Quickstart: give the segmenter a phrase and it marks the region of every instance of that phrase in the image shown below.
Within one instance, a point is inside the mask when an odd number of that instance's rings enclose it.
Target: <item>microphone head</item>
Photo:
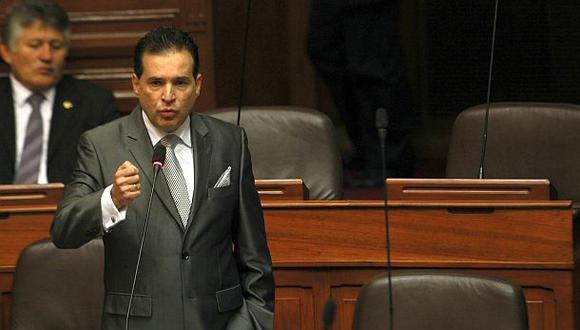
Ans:
[[[164,165],[166,154],[166,147],[160,143],[155,146],[155,147],[153,152],[152,163],[154,167],[161,167]]]
[[[326,302],[324,306],[323,315],[323,323],[325,327],[325,329],[330,329],[330,327],[333,323],[335,315],[336,304],[332,298],[329,298]]]
[[[384,108],[380,108],[376,110],[376,128],[379,129],[387,129],[388,127],[388,114],[386,109]]]

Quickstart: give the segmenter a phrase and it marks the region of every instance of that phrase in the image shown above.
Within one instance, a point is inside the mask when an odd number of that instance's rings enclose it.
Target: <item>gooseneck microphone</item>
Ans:
[[[325,304],[323,312],[323,329],[326,330],[330,330],[334,321],[335,313],[336,309],[336,305],[334,301],[331,297],[329,297]]]
[[[388,114],[385,108],[379,108],[376,112],[376,120],[375,122],[379,137],[381,149],[382,169],[382,176],[385,183],[384,192],[384,214],[386,243],[387,263],[388,292],[389,314],[389,329],[394,330],[394,309],[393,304],[392,281],[392,270],[390,245],[390,226],[388,214],[388,208],[387,204],[388,198],[387,185],[386,178],[387,180],[386,142],[388,123]]]
[[[485,177],[484,167],[488,134],[489,116],[491,104],[491,97],[492,83],[493,71],[494,59],[495,45],[497,25],[497,21],[499,4],[499,0],[495,0],[495,6],[492,33],[490,57],[488,77],[487,95],[484,125],[482,136],[482,147],[478,178],[483,180]]]
[[[148,202],[142,235],[141,235],[137,261],[134,274],[133,279],[126,315],[125,322],[125,329],[128,330],[129,328],[129,322],[130,314],[135,287],[138,273],[140,265],[144,243],[147,231],[148,225],[153,194],[155,190],[155,186],[159,171],[163,166],[165,161],[166,153],[166,147],[160,144],[155,146],[153,153],[152,164],[154,169],[154,173],[152,187],[148,201]]]
[[[375,125],[378,132],[380,142],[381,150],[382,151],[386,151],[386,142],[388,123],[388,115],[386,109],[382,108],[376,109],[376,118]],[[382,157],[382,161],[383,177],[386,177],[386,154],[383,152]]]

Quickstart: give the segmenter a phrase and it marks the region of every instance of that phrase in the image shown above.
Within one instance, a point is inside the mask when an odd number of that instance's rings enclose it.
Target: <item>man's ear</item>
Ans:
[[[195,81],[196,87],[195,85],[196,91],[195,90],[196,96],[198,96],[200,95],[203,79],[201,74],[199,72],[196,78],[195,77]]]
[[[138,77],[137,77],[135,73],[133,73],[131,77],[131,80],[134,92],[137,95],[139,95],[140,89],[140,81]]]
[[[2,43],[0,43],[0,55],[5,62],[9,64],[11,64],[12,60],[12,53],[8,47],[8,46]]]

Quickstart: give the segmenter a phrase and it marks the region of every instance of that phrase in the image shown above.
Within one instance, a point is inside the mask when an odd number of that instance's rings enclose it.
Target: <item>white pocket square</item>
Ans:
[[[230,180],[231,166],[228,166],[227,168],[221,175],[214,186],[214,188],[226,187],[230,185]]]

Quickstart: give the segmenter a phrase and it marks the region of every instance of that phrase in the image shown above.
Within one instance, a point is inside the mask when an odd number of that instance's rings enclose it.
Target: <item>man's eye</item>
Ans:
[[[189,83],[189,81],[187,80],[177,80],[175,83],[176,86],[187,86]]]
[[[27,43],[27,46],[31,48],[38,48],[40,47],[42,43],[38,41],[34,41]]]
[[[150,81],[150,85],[157,87],[162,85],[162,82],[157,80],[152,80],[154,81]]]
[[[51,48],[55,50],[59,50],[63,48],[64,48],[64,42],[60,41],[51,41],[50,44]]]

